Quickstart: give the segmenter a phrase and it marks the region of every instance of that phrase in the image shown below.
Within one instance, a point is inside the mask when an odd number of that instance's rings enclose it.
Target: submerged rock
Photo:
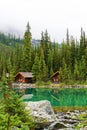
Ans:
[[[35,119],[36,125],[37,123],[38,128],[44,128],[45,126],[49,126],[51,123],[56,121],[57,120],[53,110],[49,101],[45,100],[41,101],[33,102],[26,102],[26,109],[31,111],[32,114]]]

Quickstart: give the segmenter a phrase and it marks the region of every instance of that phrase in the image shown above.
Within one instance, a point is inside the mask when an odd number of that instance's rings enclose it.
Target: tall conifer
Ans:
[[[27,24],[27,28],[25,33],[24,36],[24,53],[23,58],[24,56],[24,61],[23,65],[24,67],[24,71],[31,71],[31,49],[32,51],[31,42],[32,36],[31,35],[29,21]]]

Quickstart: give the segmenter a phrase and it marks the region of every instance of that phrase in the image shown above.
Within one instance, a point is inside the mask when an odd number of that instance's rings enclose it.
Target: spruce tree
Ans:
[[[14,66],[12,66],[10,58],[8,58],[7,63],[7,72],[6,72],[8,80],[9,85],[11,85],[13,83],[14,79],[15,69],[14,71]]]
[[[79,81],[80,73],[79,74],[79,69],[77,60],[75,60],[74,71],[74,79],[75,81]]]
[[[75,45],[75,41],[73,37],[71,37],[71,41],[70,52],[70,67],[72,74],[74,70],[75,59],[78,58],[76,56],[76,52],[78,54],[76,51]]]
[[[18,45],[18,43],[15,48],[15,71],[16,69],[15,73],[22,71],[23,71],[23,67],[24,69],[23,65],[24,67],[23,58],[23,49],[22,45]]]
[[[53,54],[52,50],[49,49],[48,52],[48,59],[47,63],[49,75],[53,74],[51,73],[50,72],[54,70],[52,69],[53,65]]]
[[[60,58],[58,46],[58,43],[54,43],[53,52],[53,71],[55,72],[59,70],[60,66],[60,59],[59,61]]]
[[[40,65],[40,61],[38,56],[36,52],[35,60],[34,58],[34,63],[32,67],[32,72],[34,76],[34,81],[36,81],[40,80],[41,76],[40,75],[41,66]]]
[[[81,27],[81,31],[80,42],[80,55],[79,53],[80,60],[81,58],[84,54],[85,44],[85,33]]]
[[[30,130],[30,128],[34,128],[34,119],[26,109],[25,111],[25,106],[24,104],[17,94],[10,88],[9,87],[7,83],[7,81],[5,77],[3,77],[2,82],[0,84],[0,89],[2,93],[2,97],[0,101],[0,130],[11,130],[16,128],[17,129],[22,130],[22,127],[23,129],[26,125],[27,129],[28,130]]]
[[[42,31],[41,36],[41,38],[40,45],[43,50],[45,50],[45,44],[44,37],[44,33]]]
[[[41,80],[43,81],[47,81],[48,77],[48,68],[46,64],[44,56],[44,53],[43,50],[40,56],[40,63],[41,69],[40,67],[41,71],[40,74],[41,72]]]
[[[45,60],[43,60],[41,66],[42,73],[41,71],[42,75],[41,74],[42,81],[48,81],[48,69],[46,65]]]
[[[65,61],[64,57],[63,60],[62,65],[63,63],[62,68],[62,70],[60,66],[60,71],[62,75],[61,74],[62,82],[66,82],[64,83],[68,84],[71,78],[71,72],[70,72],[68,67],[67,66],[65,62]]]
[[[84,80],[85,82],[86,78],[86,66],[85,57],[83,55],[80,62],[79,73],[80,71],[80,81],[83,81]]]
[[[24,60],[23,58],[23,63],[24,71],[31,71],[31,55],[32,47],[31,42],[32,36],[31,35],[29,21],[27,24],[27,29],[24,35],[24,51],[23,56]]]

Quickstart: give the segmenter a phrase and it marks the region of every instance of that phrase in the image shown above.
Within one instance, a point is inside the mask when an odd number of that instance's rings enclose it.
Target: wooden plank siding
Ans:
[[[58,71],[54,73],[50,78],[53,83],[58,83],[59,81],[59,71]]]
[[[32,83],[33,74],[30,72],[18,72],[15,77],[15,82],[24,83]]]

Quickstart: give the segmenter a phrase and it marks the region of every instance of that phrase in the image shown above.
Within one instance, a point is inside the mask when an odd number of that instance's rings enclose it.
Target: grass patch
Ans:
[[[41,88],[46,88],[51,86],[51,82],[49,81],[47,82],[39,81],[35,83],[37,89],[38,87]]]
[[[87,111],[85,110],[87,110],[87,106],[83,107],[84,106],[80,107],[76,107],[78,106],[72,107],[65,106],[67,107],[63,106],[65,107],[53,107],[53,109],[55,113],[60,112],[64,112],[71,111],[71,112],[75,110]]]

